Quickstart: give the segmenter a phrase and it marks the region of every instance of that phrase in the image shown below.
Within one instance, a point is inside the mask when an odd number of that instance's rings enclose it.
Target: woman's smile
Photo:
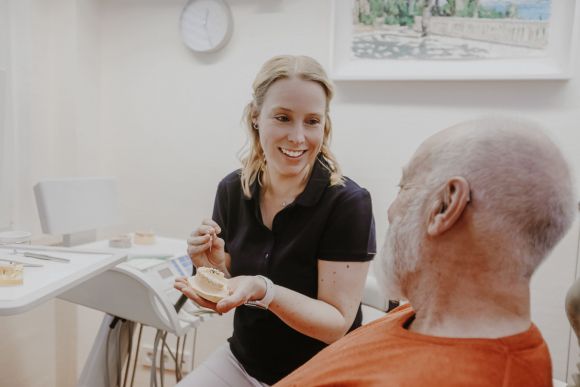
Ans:
[[[308,151],[304,149],[300,150],[301,149],[296,150],[287,148],[279,147],[278,149],[286,156],[292,159],[298,159],[302,156]]]

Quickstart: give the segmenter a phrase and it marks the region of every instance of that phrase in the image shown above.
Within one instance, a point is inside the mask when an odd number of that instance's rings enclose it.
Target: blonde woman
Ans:
[[[223,271],[229,279],[231,294],[215,304],[198,297],[182,278],[174,286],[197,303],[223,313],[235,308],[234,331],[229,343],[220,348],[180,383],[185,386],[263,386],[273,384],[301,365],[326,346],[362,324],[360,303],[369,263],[375,253],[375,234],[370,194],[342,174],[338,163],[329,148],[332,127],[329,115],[329,104],[333,95],[333,88],[320,64],[311,58],[303,56],[279,56],[266,61],[253,83],[253,99],[245,109],[245,123],[249,132],[250,144],[241,169],[226,176],[218,186],[212,219],[204,220],[188,240],[188,253],[196,267],[209,266]]]

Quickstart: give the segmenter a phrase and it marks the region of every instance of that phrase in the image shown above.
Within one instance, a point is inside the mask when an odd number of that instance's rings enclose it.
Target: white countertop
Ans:
[[[14,246],[18,249],[19,254],[12,256],[13,248],[8,246],[0,246],[0,258],[7,258],[13,257],[19,261],[43,265],[42,267],[24,267],[23,284],[11,286],[0,286],[0,315],[13,315],[25,312],[53,298],[84,281],[124,261],[128,252],[116,251],[91,252],[86,249],[27,245]],[[26,251],[70,259],[69,263],[55,262],[23,257],[21,253]]]

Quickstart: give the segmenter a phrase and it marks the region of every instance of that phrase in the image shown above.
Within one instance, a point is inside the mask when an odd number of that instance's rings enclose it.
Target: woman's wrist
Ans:
[[[254,281],[255,291],[251,301],[254,301],[263,299],[266,294],[267,288],[267,283],[264,279],[265,277],[259,275],[255,275],[254,277]]]
[[[258,275],[254,277],[255,279],[255,291],[251,301],[248,302],[249,305],[256,306],[261,308],[268,309],[269,306],[274,297],[274,285],[272,281],[266,277],[261,275]]]

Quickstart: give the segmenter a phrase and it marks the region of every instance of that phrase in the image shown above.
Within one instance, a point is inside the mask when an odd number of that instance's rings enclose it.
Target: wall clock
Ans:
[[[180,21],[181,35],[184,42],[189,48],[196,52],[214,52],[224,47],[230,39],[233,28],[233,20],[230,8],[224,0],[190,0],[183,10]]]

